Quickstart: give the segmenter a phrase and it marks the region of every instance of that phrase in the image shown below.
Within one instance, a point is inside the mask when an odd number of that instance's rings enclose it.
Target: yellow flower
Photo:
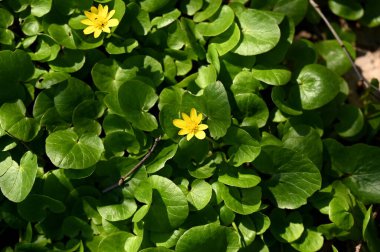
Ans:
[[[173,121],[173,125],[181,129],[178,133],[178,135],[187,135],[187,139],[188,141],[194,136],[199,139],[203,139],[207,136],[206,135],[204,131],[208,128],[208,125],[204,124],[200,124],[202,120],[202,113],[197,114],[196,108],[192,108],[189,117],[186,113],[182,113],[182,116],[183,120],[181,119],[174,119]]]
[[[94,33],[94,37],[96,38],[100,36],[101,32],[111,33],[110,28],[118,25],[119,23],[120,22],[116,19],[111,19],[111,17],[115,14],[115,10],[111,10],[108,14],[108,6],[106,5],[103,7],[100,3],[97,8],[93,6],[91,8],[91,12],[86,11],[84,12],[86,16],[88,19],[81,20],[81,24],[82,23],[89,26],[83,30],[84,34],[89,34]]]

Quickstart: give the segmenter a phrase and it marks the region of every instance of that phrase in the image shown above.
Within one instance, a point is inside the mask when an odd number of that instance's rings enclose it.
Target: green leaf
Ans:
[[[276,205],[280,208],[285,209],[295,209],[307,203],[307,199],[316,191],[321,188],[321,175],[318,169],[309,159],[304,157],[302,153],[297,153],[288,149],[276,146],[263,146],[261,152],[261,153],[254,162],[255,166],[260,172],[271,175],[271,178],[265,181],[263,186],[264,190],[268,190],[275,201]]]
[[[300,124],[290,128],[288,130],[284,135],[282,139],[285,148],[291,149],[307,157],[320,169],[322,168],[323,156],[323,144],[319,134],[315,129],[309,126],[304,125]]]
[[[357,198],[366,203],[380,203],[380,190],[378,181],[380,178],[380,171],[379,164],[376,160],[380,153],[380,148],[363,144],[357,144],[345,147],[334,140],[330,139],[323,141],[331,160],[331,168],[342,173],[343,181]]]
[[[155,12],[163,8],[170,3],[170,0],[163,0],[159,1],[151,0],[143,0],[139,2],[141,3],[140,4],[142,9],[148,12]]]
[[[206,0],[206,6],[204,3],[205,8],[204,8],[200,11],[196,13],[195,12],[194,19],[193,17],[194,22],[202,22],[208,19],[214,15],[218,10],[222,3],[222,0]]]
[[[312,252],[316,251],[320,251],[324,243],[324,239],[321,233],[313,230],[314,229],[306,229],[300,238],[291,244],[292,247],[299,251],[308,251]]]
[[[365,215],[365,217],[363,221],[363,229],[362,234],[363,232],[363,238],[369,248],[370,251],[376,251],[380,249],[380,241],[378,229],[376,227],[375,218],[374,220],[372,209],[372,204],[368,209]]]
[[[6,94],[7,86],[7,82],[10,82],[10,86],[18,82],[25,81],[33,75],[34,71],[34,66],[28,54],[21,50],[17,50],[13,52],[8,50],[0,51],[0,81],[2,89],[2,94],[1,98]]]
[[[30,194],[24,201],[17,205],[17,210],[20,215],[25,219],[29,221],[34,222],[42,221],[50,212],[56,213],[60,213],[64,212],[66,208],[64,204],[60,201],[45,195],[34,194]]]
[[[223,165],[224,164],[220,165],[220,166],[218,174],[219,174],[218,181],[226,185],[231,186],[242,188],[250,188],[255,186],[260,183],[261,179],[253,170],[253,169],[242,167],[232,167],[225,164]]]
[[[184,109],[180,112],[190,113],[191,108],[196,108],[199,113],[204,113],[207,117],[206,123],[209,127],[210,134],[214,138],[218,138],[223,137],[226,133],[231,123],[231,117],[230,115],[231,111],[226,91],[222,83],[218,81],[217,82],[210,84],[205,88],[202,96],[192,96],[187,93],[183,96],[182,109]]]
[[[57,94],[53,97],[54,102],[54,106],[60,116],[68,122],[72,121],[73,113],[77,106],[85,100],[91,100],[93,97],[93,93],[90,86],[78,79],[72,77],[57,87]]]
[[[30,2],[31,8],[31,14],[38,17],[41,17],[49,13],[52,5],[52,0],[31,0],[31,4]]]
[[[343,105],[343,106],[339,108],[338,113],[338,117],[337,115],[339,121],[335,126],[335,128],[337,132],[341,137],[345,137],[345,138],[357,136],[360,132],[361,133],[365,125],[364,116],[361,110],[360,109],[352,105]]]
[[[105,219],[109,221],[120,221],[125,220],[129,218],[135,213],[137,209],[137,205],[134,199],[124,198],[124,200],[120,203],[115,203],[113,202],[109,204],[108,203],[106,199],[106,203],[103,203],[99,206],[97,206],[97,209],[100,215]]]
[[[284,85],[290,81],[291,77],[291,72],[283,67],[279,66],[269,66],[271,67],[260,65],[256,65],[252,70],[253,77],[267,84],[276,86],[279,85]]]
[[[274,209],[270,216],[271,224],[270,229],[271,233],[275,236],[276,239],[282,242],[288,242],[290,243],[295,241],[300,238],[304,231],[303,221],[300,213],[296,211],[290,212],[288,215],[284,210],[278,209]]]
[[[23,102],[19,100],[15,101],[17,102],[11,103],[7,103],[3,104],[0,108],[0,128],[5,131],[11,136],[23,141],[28,142],[34,139],[37,135],[40,129],[40,126],[37,121],[33,118],[26,117],[26,109]]]
[[[355,1],[334,0],[329,0],[328,3],[330,9],[334,14],[339,16],[348,20],[356,20],[360,19],[363,15],[364,11],[362,7],[359,2]]]
[[[154,58],[150,56],[146,55],[136,55],[128,58],[123,62],[122,68],[127,69],[131,72],[133,77],[137,76],[139,78],[143,79],[147,79],[152,82],[154,87],[160,85],[164,79],[164,77],[161,63]]]
[[[203,180],[194,180],[191,185],[191,189],[187,195],[187,199],[191,205],[192,205],[198,210],[204,209],[211,199],[212,193],[212,188],[210,184]]]
[[[204,22],[200,23],[195,26],[195,31],[199,32],[201,35],[206,36],[216,36],[224,32],[233,24],[234,18],[235,16],[233,11],[228,5],[224,5],[220,10],[216,17],[214,18],[216,19],[211,22]]]
[[[153,115],[148,112],[150,108],[152,108],[156,102],[158,98],[156,94],[154,89],[150,86],[138,80],[128,80],[119,88],[118,95],[119,102],[127,120],[131,122],[136,128],[146,131],[151,131],[157,128],[158,126],[156,119]]]
[[[188,204],[185,196],[181,190],[170,180],[166,178],[155,175],[149,177],[149,180],[152,186],[153,190],[153,196],[152,201],[148,214],[144,218],[145,223],[145,227],[150,230],[157,232],[166,232],[174,229],[181,225],[186,219],[188,215],[189,211]]]
[[[49,63],[50,68],[55,71],[59,71],[71,73],[75,72],[81,69],[83,66],[85,62],[85,56],[83,52],[79,50],[74,50],[66,49],[63,51],[61,51],[57,58]]]
[[[229,52],[230,51],[239,43],[241,34],[239,27],[236,23],[234,23],[224,32],[216,37],[215,37],[210,40],[210,48],[213,47],[217,50],[219,55],[222,56]]]
[[[380,2],[375,0],[369,0],[371,1],[366,1],[365,4],[364,15],[361,20],[366,26],[371,27],[375,27],[379,25],[380,25],[380,17],[379,13],[380,7]]]
[[[207,252],[211,251],[216,252],[234,252],[238,251],[240,247],[238,234],[230,228],[222,226],[215,223],[190,228],[181,236],[177,243],[175,251],[180,252],[189,252],[193,251],[202,252]]]
[[[110,59],[104,59],[97,62],[92,69],[91,73],[93,81],[97,88],[101,91],[110,92],[117,91],[120,86],[125,82],[130,79],[132,74],[130,70],[122,68],[116,60]]]
[[[97,251],[119,251],[121,252],[126,251],[124,246],[128,238],[133,237],[133,234],[127,232],[121,231],[117,232],[114,232],[106,236],[102,239],[98,245]]]
[[[350,61],[346,54],[342,48],[336,40],[324,40],[324,41],[314,44],[319,54],[322,56],[326,63],[327,68],[328,68],[339,75],[342,75],[351,69],[352,66]],[[343,41],[343,43],[351,56],[351,57],[355,59],[356,53],[353,47],[349,42]]]
[[[239,189],[234,187],[227,187],[227,186],[223,188],[222,197],[227,207],[228,207],[233,211],[239,214],[248,215],[258,211],[261,205],[261,189],[259,186],[248,188],[243,188]]]
[[[308,1],[306,0],[278,0],[273,8],[273,11],[278,12],[284,13],[285,14],[289,17],[293,19],[293,20],[296,25],[300,23],[306,14],[308,7]]]
[[[164,145],[159,145],[153,154],[152,154],[151,158],[146,161],[145,165],[148,173],[154,173],[164,168],[165,164],[168,160],[172,159],[176,153],[178,148],[178,144],[162,144]]]
[[[1,191],[3,195],[13,202],[20,202],[24,200],[30,192],[33,186],[37,172],[38,165],[37,164],[37,156],[28,150],[21,158],[19,166],[15,161],[12,161],[12,165],[8,166],[6,172],[0,176],[0,183]],[[3,166],[3,161],[0,165]]]
[[[7,28],[13,24],[14,18],[12,14],[6,9],[2,8],[0,8],[0,28]]]
[[[79,136],[72,128],[71,129],[59,130],[49,135],[46,139],[46,153],[49,158],[54,165],[61,168],[78,169],[82,169],[87,168],[97,163],[100,159],[102,153],[104,149],[103,144],[101,140],[97,135],[91,134],[84,134]]]
[[[261,148],[259,143],[255,139],[251,137],[249,133],[242,129],[237,127],[230,127],[225,137],[224,136],[225,143],[232,146],[228,149],[228,153],[230,158],[229,162],[237,167],[242,165],[243,163],[252,162],[260,153]]]
[[[217,79],[217,73],[215,68],[213,65],[209,65],[207,66],[203,66],[198,69],[198,75],[196,79],[195,78],[195,82],[200,88],[204,88],[206,87],[210,84],[215,83]]]
[[[242,33],[242,37],[240,42],[234,52],[244,56],[251,55],[255,55],[263,53],[268,51],[275,47],[279,41],[281,34],[280,30],[275,19],[267,13],[259,10],[251,9],[246,9],[237,16],[239,20]]]
[[[172,11],[164,14],[160,17],[157,17],[153,18],[151,24],[153,25],[151,26],[155,26],[159,29],[165,27],[169,25],[179,18],[181,16],[181,12],[177,9],[175,9]]]
[[[312,64],[304,67],[301,71],[297,78],[298,83],[300,91],[300,97],[303,109],[308,110],[315,109],[321,107],[331,101],[339,93],[340,87],[340,77],[332,71],[321,65],[316,64]]]

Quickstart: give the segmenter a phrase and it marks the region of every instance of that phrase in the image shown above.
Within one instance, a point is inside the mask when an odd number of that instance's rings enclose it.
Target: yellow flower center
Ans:
[[[188,124],[186,128],[187,128],[187,130],[193,133],[195,133],[199,130],[198,129],[199,124],[197,122],[191,121],[192,122],[188,122]]]
[[[94,20],[94,25],[96,29],[100,29],[104,28],[107,24],[108,20],[107,22],[107,19],[100,18],[96,17]]]

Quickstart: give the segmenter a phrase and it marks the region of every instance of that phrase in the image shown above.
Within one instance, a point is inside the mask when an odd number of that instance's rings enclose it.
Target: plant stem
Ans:
[[[366,89],[371,88],[374,90],[373,94],[376,98],[380,99],[380,95],[379,90],[370,84],[363,76],[354,62],[354,60],[348,51],[345,45],[328,20],[321,10],[318,4],[313,0],[309,0],[309,1],[311,5],[323,20],[330,31],[333,35],[349,60],[357,76],[359,83],[359,85],[364,85]]]
[[[101,192],[105,193],[114,189],[118,187],[123,185],[128,178],[136,171],[138,170],[154,151],[158,143],[161,139],[161,136],[160,136],[156,138],[152,146],[149,150],[147,154],[129,171],[126,175],[121,177],[118,181],[118,182],[108,187]]]

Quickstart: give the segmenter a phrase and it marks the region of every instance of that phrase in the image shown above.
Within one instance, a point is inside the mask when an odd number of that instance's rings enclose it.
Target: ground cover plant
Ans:
[[[109,251],[179,252],[290,251],[379,251],[380,155],[379,141],[380,111],[377,81],[360,80],[355,103],[346,97],[352,92],[343,76],[353,68],[350,60],[316,11],[319,7],[327,16],[349,55],[356,58],[356,35],[350,28],[357,26],[374,28],[380,24],[380,3],[376,0],[351,1],[335,0],[314,2],[305,0],[180,0],[0,0],[0,248],[4,251]],[[305,30],[313,36],[300,36]]]

